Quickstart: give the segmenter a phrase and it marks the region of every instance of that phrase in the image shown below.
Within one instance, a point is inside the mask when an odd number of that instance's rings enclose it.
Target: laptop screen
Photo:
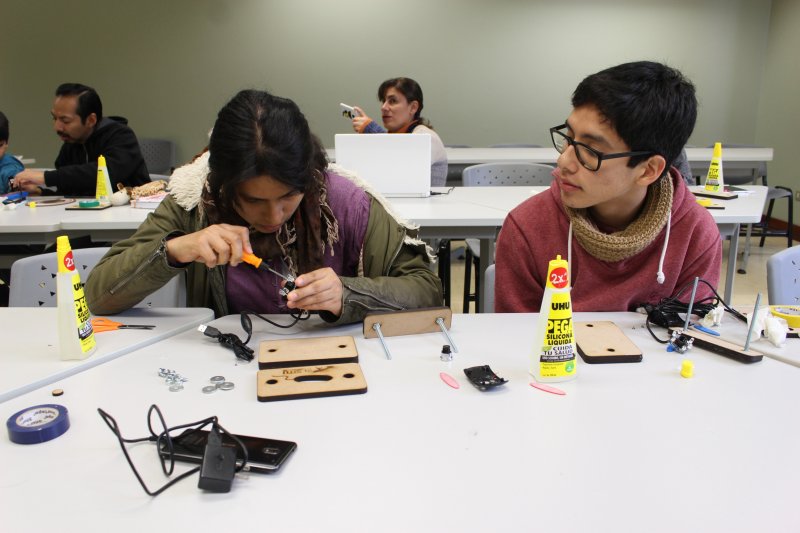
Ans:
[[[388,197],[426,197],[430,195],[431,169],[431,136],[427,134],[336,134],[335,139],[335,155],[337,164],[357,174],[379,192]]]

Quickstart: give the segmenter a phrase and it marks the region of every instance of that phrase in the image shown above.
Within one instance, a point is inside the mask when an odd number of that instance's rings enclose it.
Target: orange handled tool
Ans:
[[[282,279],[286,282],[280,291],[280,294],[285,297],[296,287],[294,278],[290,275],[285,275],[278,272],[271,268],[260,258],[251,253],[243,252],[242,257],[242,261],[251,265],[256,268],[270,272]]]

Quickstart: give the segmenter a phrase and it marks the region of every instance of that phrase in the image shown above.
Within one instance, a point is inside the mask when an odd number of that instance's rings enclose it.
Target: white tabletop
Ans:
[[[68,407],[72,426],[66,434],[48,443],[24,446],[0,439],[4,468],[0,483],[4,530],[83,531],[113,525],[116,532],[181,529],[202,522],[204,529],[294,531],[689,531],[797,531],[800,527],[800,508],[796,504],[796,476],[800,469],[800,427],[795,422],[800,401],[800,370],[773,360],[747,365],[694,349],[695,378],[683,380],[677,372],[683,356],[667,352],[642,327],[642,315],[622,314],[580,316],[576,319],[613,318],[645,353],[642,364],[579,365],[578,379],[558,385],[567,396],[556,396],[530,388],[527,367],[536,315],[454,315],[452,332],[460,350],[451,366],[438,360],[444,336],[437,333],[388,339],[395,358],[387,361],[377,339],[363,340],[359,326],[331,329],[308,324],[308,335],[354,335],[369,389],[362,395],[263,403],[256,401],[256,364],[236,364],[232,353],[196,332],[187,332],[56,383],[66,393],[55,402]],[[217,414],[225,428],[238,433],[297,441],[298,449],[279,474],[238,476],[229,494],[211,494],[198,491],[196,475],[152,499],[142,491],[125,461],[116,440],[96,413],[99,406],[115,417],[127,438],[147,435],[145,413],[152,402],[160,406],[169,424],[175,425]],[[462,368],[486,363],[510,382],[492,392],[480,392],[467,383]],[[164,482],[152,444],[130,446],[133,459],[151,488]],[[26,407],[54,401],[48,390],[40,389],[2,404],[5,418]],[[184,392],[171,393],[156,375],[158,367],[172,368],[191,378]],[[200,389],[212,375],[222,375],[237,385],[233,391],[203,394]],[[256,319],[257,340],[287,335]],[[241,333],[237,316],[215,322],[224,331]],[[445,370],[462,384],[459,390],[449,388],[438,377]]]
[[[464,148],[453,148],[445,147],[449,164],[474,164],[494,162],[520,162],[555,163],[559,155],[554,147],[522,148],[492,148],[486,147]],[[773,160],[773,149],[761,147],[743,148],[725,147],[723,151],[723,162],[740,163],[753,163]],[[713,154],[713,148],[686,147],[687,158],[693,167],[709,163]],[[326,149],[329,159],[335,162],[335,149]]]
[[[542,163],[555,163],[559,155],[553,147],[543,147],[539,148],[446,148],[448,163],[459,164],[470,164],[494,162],[505,162],[522,161]],[[748,163],[764,161],[771,161],[773,157],[773,148],[723,148],[723,162],[744,162]],[[713,148],[686,148],[687,160],[691,163],[709,163],[713,154]]]
[[[152,344],[213,319],[213,311],[203,308],[135,308],[110,318],[115,321],[130,324],[148,324],[157,326],[151,330],[138,330],[134,329],[95,333],[97,349],[91,356],[83,360],[62,361],[59,356],[56,322],[56,308],[0,307],[0,322],[4,325],[2,338],[3,348],[0,354],[0,403],[35,389],[106,362],[145,346]]]

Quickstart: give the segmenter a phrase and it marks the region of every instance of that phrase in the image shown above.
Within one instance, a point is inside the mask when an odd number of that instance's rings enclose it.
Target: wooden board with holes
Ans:
[[[682,327],[671,327],[670,332],[678,332],[693,339],[693,346],[707,350],[744,363],[751,363],[760,362],[763,358],[763,354],[755,350],[751,349],[745,351],[743,347],[716,336],[711,335],[692,329],[684,331]]]
[[[378,337],[373,324],[380,324],[381,332],[384,337],[435,332],[442,331],[436,321],[440,317],[446,329],[451,329],[452,311],[449,307],[436,307],[401,311],[369,314],[364,318],[363,333],[366,339]]]
[[[593,322],[574,322],[574,329],[575,339],[579,354],[586,363],[609,363],[642,362],[642,352],[622,331],[616,324],[610,321],[595,321]]]
[[[335,337],[324,337],[265,341],[260,344],[258,362],[260,369],[291,367],[303,366],[315,364],[320,365],[358,362],[358,353],[353,336],[337,336]]]
[[[706,190],[704,186],[695,186],[689,187],[690,191],[697,197],[704,197],[723,200],[727,200],[734,199],[738,198],[738,194],[734,192],[724,191],[719,191],[717,192]]]
[[[354,362],[343,364],[315,365],[298,367],[276,368],[261,370],[257,371],[257,392],[258,400],[263,402],[344,395],[362,394],[367,392],[367,384],[359,364]]]

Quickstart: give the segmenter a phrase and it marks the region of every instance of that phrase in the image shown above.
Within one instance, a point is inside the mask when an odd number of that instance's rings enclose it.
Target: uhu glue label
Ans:
[[[576,377],[576,347],[574,337],[570,292],[570,283],[567,262],[558,255],[555,260],[550,261],[532,352],[530,373],[540,382],[554,382],[570,380]]]
[[[724,184],[722,162],[722,144],[719,142],[715,142],[713,150],[712,157],[705,182],[705,190],[712,192],[724,192]]]
[[[83,359],[89,356],[95,350],[96,346],[90,315],[79,273],[76,269],[70,244],[67,236],[58,236],[57,241],[57,259],[58,263],[57,282],[57,304],[59,347],[61,359]]]

